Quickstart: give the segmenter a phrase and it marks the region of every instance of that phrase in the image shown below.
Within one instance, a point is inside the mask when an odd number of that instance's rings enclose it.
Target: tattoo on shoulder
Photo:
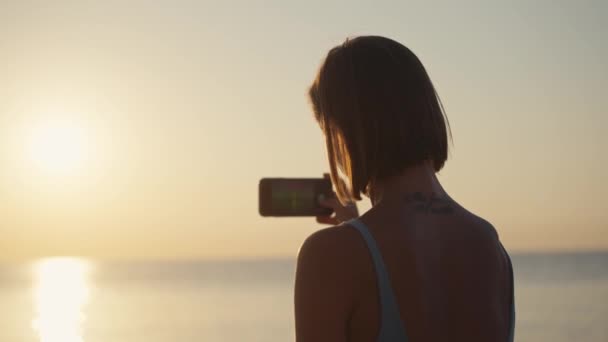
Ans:
[[[438,197],[435,193],[431,193],[430,197],[420,192],[415,192],[405,196],[405,201],[412,204],[415,211],[427,214],[452,214],[454,210],[453,207],[453,203],[450,199]]]

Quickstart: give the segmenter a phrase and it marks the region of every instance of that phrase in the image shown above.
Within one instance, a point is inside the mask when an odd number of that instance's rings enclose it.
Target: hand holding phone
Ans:
[[[344,206],[340,203],[332,189],[331,181],[328,174],[325,174],[323,178],[265,178],[260,181],[259,186],[259,211],[262,216],[279,216],[283,217],[296,216],[315,216],[319,223],[336,225],[350,219],[358,217],[358,211],[355,203]]]
[[[335,225],[340,224],[351,219],[359,217],[358,209],[355,203],[351,203],[346,205],[342,205],[333,191],[332,192],[332,196],[328,198],[321,198],[319,202],[321,206],[332,209],[334,215],[318,215],[316,218],[317,222],[324,224]],[[330,179],[329,174],[324,174],[324,179]]]

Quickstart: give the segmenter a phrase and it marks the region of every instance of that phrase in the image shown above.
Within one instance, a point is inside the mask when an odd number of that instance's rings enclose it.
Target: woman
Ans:
[[[315,233],[306,240],[299,253],[295,289],[296,336],[298,342],[496,341],[513,340],[514,316],[513,280],[510,260],[491,224],[463,208],[446,193],[435,175],[443,167],[448,155],[448,125],[440,100],[422,64],[409,49],[397,42],[383,37],[367,36],[351,39],[330,50],[309,92],[315,116],[325,135],[331,173],[338,199],[323,200],[323,205],[334,209],[335,216],[318,218],[319,222],[337,225]],[[344,205],[361,199],[361,193],[370,198],[373,207],[360,218],[352,205]]]

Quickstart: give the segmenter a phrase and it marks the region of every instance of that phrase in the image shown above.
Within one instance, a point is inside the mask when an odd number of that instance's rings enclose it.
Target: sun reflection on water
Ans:
[[[35,273],[37,281],[34,294],[36,309],[36,316],[32,324],[38,335],[40,342],[83,342],[83,325],[85,318],[84,307],[88,300],[90,290],[87,279],[90,268],[90,264],[85,260],[73,258],[49,258],[41,261],[35,265]]]

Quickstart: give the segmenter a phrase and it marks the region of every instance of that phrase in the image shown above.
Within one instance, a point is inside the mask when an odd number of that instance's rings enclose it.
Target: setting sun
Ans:
[[[73,171],[83,166],[87,155],[87,138],[83,128],[72,122],[66,122],[58,121],[56,122],[48,122],[42,123],[32,129],[29,139],[28,154],[31,161],[37,169],[54,174],[61,174]]]

